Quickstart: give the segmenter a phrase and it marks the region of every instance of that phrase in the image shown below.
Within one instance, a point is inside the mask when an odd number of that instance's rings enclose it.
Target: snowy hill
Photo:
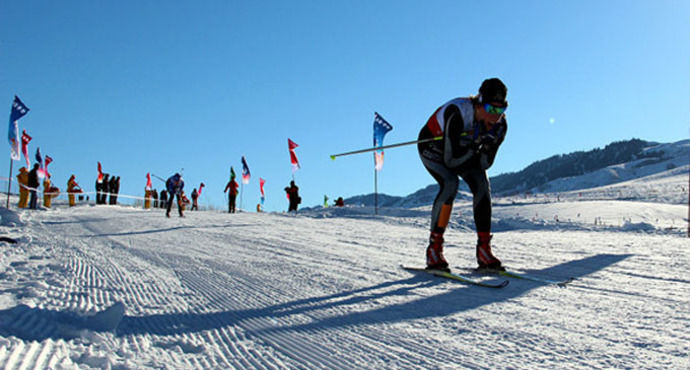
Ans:
[[[686,204],[688,198],[681,195],[688,186],[688,164],[690,156],[690,139],[668,144],[651,143],[638,140],[626,142],[613,143],[602,149],[556,156],[535,163],[516,173],[499,175],[491,178],[493,192],[498,195],[533,194],[583,193],[591,197],[613,199],[628,199],[676,204]],[[405,197],[394,197],[379,193],[379,206],[405,208],[427,205],[432,203],[438,191],[438,185],[434,184]],[[374,206],[374,194],[368,194],[345,199],[346,204]],[[631,187],[624,183],[638,180],[650,186],[643,191],[631,193],[625,190]],[[458,199],[467,199],[471,196],[465,184],[461,182],[461,190],[458,195]],[[577,175],[558,177],[558,174],[582,172]],[[606,194],[598,194],[602,189],[606,190]],[[616,162],[622,158],[626,158],[625,162]]]
[[[414,208],[386,208],[376,217],[370,207],[316,208],[299,214],[188,212],[186,218],[165,218],[163,212],[116,206],[59,207],[41,211],[1,209],[0,235],[18,239],[18,244],[0,243],[0,369],[89,369],[196,368],[283,369],[484,368],[489,369],[688,368],[690,307],[686,227],[687,207],[676,204],[589,198],[575,194],[556,197],[506,197],[497,199],[494,209],[494,251],[511,269],[546,279],[577,279],[566,288],[512,278],[505,289],[481,288],[400,269],[399,264],[422,266],[428,234],[429,206]],[[454,268],[477,279],[498,282],[509,278],[473,274],[475,238],[469,201],[457,201],[447,236],[446,256]],[[612,192],[640,193],[673,177],[662,175],[620,183]]]

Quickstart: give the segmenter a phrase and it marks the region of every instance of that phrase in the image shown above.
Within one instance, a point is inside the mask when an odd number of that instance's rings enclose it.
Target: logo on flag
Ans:
[[[250,180],[251,176],[249,169],[244,156],[242,156],[242,163],[243,167],[242,176],[242,181],[244,184],[248,184]]]
[[[376,112],[375,113],[375,118],[373,126],[374,133],[373,138],[374,143],[374,147],[379,147],[383,146],[383,141],[386,134],[393,129],[392,125],[388,123],[385,119]],[[383,150],[378,150],[374,152],[375,166],[376,170],[379,171],[382,169],[384,160],[384,154]]]
[[[11,148],[11,156],[12,160],[20,160],[20,144],[19,137],[18,120],[22,117],[27,114],[29,110],[21,101],[16,95],[14,99],[11,110],[9,126],[8,133],[8,138]]]
[[[290,154],[290,158],[292,167],[292,172],[294,173],[301,168],[297,157],[295,151],[294,153],[294,149],[298,147],[299,145],[294,142],[290,139],[288,137],[288,145]]]

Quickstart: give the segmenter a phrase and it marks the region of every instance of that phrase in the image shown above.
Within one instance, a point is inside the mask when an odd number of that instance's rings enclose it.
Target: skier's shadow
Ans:
[[[409,300],[396,304],[386,304],[377,309],[355,312],[346,315],[332,316],[305,324],[280,327],[266,329],[265,331],[290,331],[313,330],[359,325],[393,323],[433,317],[443,317],[478,308],[490,304],[508,301],[535,289],[549,284],[537,282],[511,279],[511,283],[503,289],[493,289],[460,284],[453,282],[448,282],[442,278],[419,276],[415,278],[421,284],[431,279],[457,285],[441,293],[415,300]],[[631,256],[627,254],[622,255],[602,254],[564,263],[545,269],[528,272],[536,276],[567,278],[572,277],[577,280],[572,284],[576,284],[578,279],[617,263]],[[310,305],[292,310],[293,313],[307,313],[316,309],[335,308],[355,299],[356,293],[350,299],[326,304],[315,307]],[[384,294],[388,297],[396,295],[404,291],[395,290]],[[554,285],[553,289],[560,289]]]
[[[507,301],[547,284],[531,281],[511,280],[511,284],[501,290],[473,286],[446,280],[442,278],[418,274],[413,276],[368,287],[317,297],[311,297],[257,309],[233,310],[204,314],[191,314],[187,313],[150,315],[137,317],[125,316],[117,330],[118,335],[152,334],[159,335],[174,335],[184,332],[196,332],[215,329],[230,325],[238,325],[257,335],[273,333],[307,331],[373,324],[392,323],[435,317],[443,317],[478,308],[490,304]],[[603,254],[561,264],[553,267],[528,272],[533,275],[554,278],[581,278],[619,262],[631,256]],[[431,295],[419,294],[420,299],[408,299],[415,290],[440,286],[444,288],[440,293]],[[389,301],[399,296],[401,303],[376,305],[378,299]],[[311,317],[310,323],[294,324],[294,317]],[[380,307],[367,310],[360,309],[362,304]],[[257,320],[265,324],[257,326],[248,324]]]

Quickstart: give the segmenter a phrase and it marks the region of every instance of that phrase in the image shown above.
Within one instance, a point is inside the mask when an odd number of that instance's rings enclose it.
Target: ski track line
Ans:
[[[354,345],[360,348],[353,348],[356,352],[365,353],[375,353],[380,352],[381,346],[385,347],[387,356],[395,354],[395,358],[389,360],[404,366],[412,366],[418,364],[424,353],[435,350],[430,347],[400,339],[393,345],[382,345],[381,340],[382,334],[362,328],[353,327],[349,330],[347,338],[338,338],[337,342],[341,348]],[[272,286],[270,280],[260,285],[252,284],[253,279],[248,279],[239,285],[245,288],[246,292],[271,291],[270,295],[261,295],[263,297],[271,297],[271,301],[256,299],[259,294],[249,294],[246,298],[255,301],[252,306],[263,307],[269,307],[277,301],[285,301],[294,300],[293,296],[280,293],[279,287]],[[344,315],[340,312],[329,314],[319,311],[315,311],[309,314],[315,321],[326,319],[335,323],[341,323],[343,328],[350,326],[345,319],[339,319]],[[461,358],[454,357],[452,353],[447,353],[442,359],[437,358],[439,364],[445,363],[449,360],[455,361]],[[227,266],[220,265],[212,269],[218,271],[227,270]],[[318,307],[321,303],[305,304],[304,307]],[[291,323],[287,322],[279,327],[289,327]],[[279,293],[283,299],[277,299]],[[341,337],[345,333],[336,333]],[[241,301],[247,301],[243,297]],[[214,260],[208,263],[213,264]]]
[[[400,339],[393,345],[385,345],[387,356],[397,356],[387,361],[397,362],[405,366],[419,365],[420,358],[425,358],[425,353],[430,353],[437,350],[429,346],[425,346],[417,342]],[[255,252],[259,245],[264,246],[263,250],[275,252],[275,243],[281,243],[281,258],[288,257],[290,262],[298,262],[305,263],[304,255],[298,256],[291,256],[287,254],[286,250],[299,253],[299,244],[290,238],[277,240],[268,238],[260,241],[242,238],[232,240],[236,243],[240,239],[253,247]],[[349,343],[355,343],[360,353],[373,353],[380,352],[381,342],[381,334],[361,328],[349,330]],[[351,326],[343,319],[338,319],[342,315],[336,312],[332,315],[317,312],[310,315],[316,320],[326,319],[335,323],[342,323],[344,327]],[[446,353],[434,359],[437,366],[452,361],[460,361],[461,354]],[[251,287],[249,291],[270,290],[273,298],[281,290],[263,285]],[[214,267],[212,270],[221,271],[227,270],[227,266],[221,266]],[[294,248],[286,248],[286,240],[290,240],[290,244],[295,244]],[[338,341],[340,347],[346,346],[348,342]],[[260,306],[266,306],[268,302],[256,302]],[[241,286],[249,286],[251,280]],[[288,299],[294,297],[282,295]],[[367,272],[366,268],[359,272]],[[310,240],[304,239],[303,244]],[[251,294],[252,298],[257,296]]]
[[[270,368],[270,364],[263,363],[262,355],[251,349],[243,348],[242,350],[238,350],[236,354],[245,358],[246,362],[245,366],[249,368]],[[164,304],[168,304],[171,302],[160,302],[156,298],[164,294],[154,294],[148,290],[144,291],[136,284],[125,282],[124,286],[130,287],[134,286],[136,288],[130,288],[128,292],[127,296],[139,297],[138,301],[154,301],[159,306]],[[162,323],[158,326],[154,321],[149,320],[145,323],[152,332],[155,332],[161,328],[168,327],[174,327],[176,323],[170,322],[171,320],[167,319],[168,323]],[[148,260],[149,262],[158,260],[159,264],[161,260],[160,257],[154,257],[150,254],[139,251],[134,253],[138,257]],[[78,272],[79,275],[84,275],[84,273]],[[165,293],[159,290],[157,293]],[[192,336],[191,339],[199,339]],[[194,340],[197,342],[200,340]]]
[[[196,283],[194,278],[192,278],[187,280],[189,286],[194,286]],[[208,289],[208,287],[204,286],[203,287],[199,289],[200,293],[203,295],[207,295],[205,291],[205,289]],[[248,358],[251,358],[251,352],[244,350],[244,355],[248,356]],[[255,366],[259,364],[258,363],[254,363]],[[180,270],[184,270],[181,268],[177,269]],[[178,261],[177,261],[178,263],[180,262]],[[225,295],[225,293],[222,294]]]
[[[306,362],[307,367],[317,366],[342,367],[346,364],[331,363],[323,360],[328,357],[327,353],[317,348],[315,344],[311,344],[298,337],[291,337],[286,340],[279,335],[265,335],[259,331],[273,324],[268,320],[255,320],[249,317],[229,311],[225,311],[236,324],[261,339],[268,343],[273,343],[276,349],[285,348],[291,349],[286,354],[302,363]],[[232,307],[238,310],[246,305],[246,296],[239,299],[235,298],[239,292],[234,292],[230,298],[223,292],[211,292],[210,286],[225,286],[222,281],[215,281],[218,276],[195,276],[192,272],[188,275],[180,271],[182,281],[198,294],[206,296],[210,303],[209,306],[217,310],[223,310]],[[256,359],[248,349],[244,348],[240,352],[247,355],[247,361],[262,361]],[[228,323],[213,321],[220,327],[228,325]],[[299,344],[298,349],[295,344]]]

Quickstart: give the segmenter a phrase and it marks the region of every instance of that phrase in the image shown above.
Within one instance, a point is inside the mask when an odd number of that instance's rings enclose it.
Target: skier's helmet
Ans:
[[[507,106],[506,95],[507,97],[507,88],[501,80],[497,78],[491,78],[483,81],[482,85],[479,89],[479,98],[481,103],[491,103],[496,105],[500,105]]]

